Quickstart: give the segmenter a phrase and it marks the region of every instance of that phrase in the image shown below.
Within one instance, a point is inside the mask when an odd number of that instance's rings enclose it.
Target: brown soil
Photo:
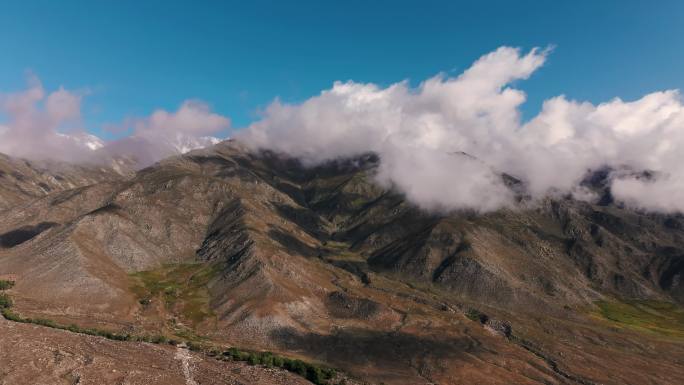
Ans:
[[[246,365],[245,363],[221,361],[172,346],[143,343],[110,341],[104,338],[84,335],[33,325],[14,323],[1,319],[0,324],[0,385],[68,385],[81,384],[103,385],[107,384],[128,385],[242,385],[255,384],[274,385],[309,384],[306,380],[286,371]],[[184,361],[187,361],[187,371],[184,371]]]

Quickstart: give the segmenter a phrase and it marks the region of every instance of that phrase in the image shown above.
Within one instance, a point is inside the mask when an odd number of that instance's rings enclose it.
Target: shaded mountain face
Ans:
[[[16,171],[27,177],[2,196],[6,209],[0,212],[0,275],[14,277],[17,285],[11,290],[17,311],[27,316],[41,316],[89,327],[184,336],[220,344],[275,351],[325,363],[366,381],[402,384],[521,383],[684,383],[684,283],[684,219],[679,215],[658,215],[636,212],[615,204],[606,188],[607,173],[593,175],[586,183],[603,197],[596,205],[563,198],[530,204],[521,192],[520,208],[484,214],[465,212],[425,213],[406,201],[399,193],[374,184],[374,173],[380,161],[373,154],[306,169],[297,160],[270,153],[253,154],[232,140],[162,161],[127,178],[108,170],[77,169],[68,179],[73,185],[40,189],[46,174],[16,160],[6,159],[2,179]],[[518,181],[509,176],[501,176],[516,193],[522,191]]]

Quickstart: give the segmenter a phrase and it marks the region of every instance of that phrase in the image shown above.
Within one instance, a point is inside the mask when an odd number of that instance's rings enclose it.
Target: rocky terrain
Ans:
[[[684,217],[631,211],[612,200],[603,171],[588,175],[585,184],[603,197],[596,205],[563,197],[530,203],[515,177],[501,176],[519,196],[519,208],[484,214],[469,212],[425,213],[409,203],[400,194],[377,186],[372,179],[379,160],[373,155],[306,168],[296,160],[270,153],[252,154],[237,142],[227,141],[210,148],[166,159],[131,175],[110,168],[62,165],[42,168],[21,160],[0,157],[0,278],[17,282],[10,292],[16,314],[68,324],[134,334],[158,334],[198,343],[271,351],[336,368],[359,381],[390,384],[674,384],[684,382]],[[0,383],[19,383],[46,367],[48,375],[25,383],[80,383],[74,378],[101,378],[114,383],[184,383],[175,348],[130,342],[101,341],[96,337],[2,321]],[[195,383],[297,383],[284,372],[233,362],[217,362],[197,356]],[[134,357],[147,369],[132,373]]]
[[[130,162],[123,159],[113,160],[109,166],[93,164],[87,165],[77,165],[61,162],[51,162],[45,161],[37,162],[11,158],[0,153],[0,212],[33,199],[58,191],[68,190],[104,181],[122,179],[133,175]]]
[[[141,343],[115,342],[101,338],[81,335],[38,326],[13,323],[0,319],[0,332],[3,337],[0,342],[0,384],[68,385],[73,384],[157,384],[180,385],[215,384],[246,385],[255,383],[273,385],[307,384],[306,380],[289,372],[252,366],[239,362],[216,360],[178,348]]]

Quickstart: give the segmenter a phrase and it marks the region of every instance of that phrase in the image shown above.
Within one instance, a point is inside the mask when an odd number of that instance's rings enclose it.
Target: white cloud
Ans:
[[[185,100],[174,113],[161,109],[155,110],[149,117],[129,119],[118,129],[134,128],[132,135],[111,143],[100,151],[108,156],[125,155],[135,158],[140,167],[146,166],[160,159],[173,155],[181,154],[194,149],[205,147],[218,143],[221,139],[211,136],[230,127],[230,120],[225,117],[211,111],[208,105],[202,101],[192,100]]]
[[[54,122],[66,122],[80,119],[80,112],[81,96],[66,90],[61,86],[58,90],[49,94],[45,101],[45,111],[49,117]]]
[[[615,173],[611,191],[618,199],[642,208],[659,211],[684,211],[684,202],[677,198],[684,192],[684,151],[684,108],[678,91],[666,91],[649,94],[636,101],[628,102],[617,99],[596,106],[586,103],[581,104],[559,97],[546,103],[541,113],[522,129],[530,143],[526,148],[536,156],[536,161],[527,156],[527,161],[518,166],[519,170],[544,162],[545,166],[532,167],[528,179],[537,186],[536,190],[542,193],[547,187],[565,190],[577,184],[586,170],[607,166],[617,169],[627,168],[637,171],[657,171],[652,179],[638,178],[636,173]],[[533,142],[534,137],[541,137],[537,143]]]
[[[300,104],[290,105],[275,101],[264,112],[263,118],[238,135],[254,148],[271,149],[299,157],[309,164],[370,152],[379,153],[381,160],[378,181],[395,185],[413,202],[427,209],[472,209],[487,211],[513,204],[513,196],[503,185],[499,173],[506,172],[524,181],[530,194],[536,199],[555,194],[569,194],[586,199],[592,196],[579,184],[589,171],[604,168],[659,171],[655,180],[636,179],[633,173],[613,174],[613,193],[619,199],[648,210],[684,211],[684,202],[679,198],[684,192],[684,111],[678,91],[655,92],[633,102],[625,102],[619,99],[596,105],[568,100],[561,96],[546,101],[541,112],[528,123],[520,122],[519,106],[525,101],[525,93],[510,86],[511,82],[527,78],[545,62],[548,51],[533,50],[525,54],[514,48],[502,47],[478,60],[460,76],[451,79],[440,75],[427,80],[414,90],[404,81],[385,88],[372,84],[336,82],[332,88]],[[458,155],[461,151],[477,158]]]
[[[83,145],[80,141],[88,135],[80,129],[80,95],[62,88],[49,94],[44,89],[37,77],[29,77],[27,89],[19,92],[0,95],[0,112],[7,116],[7,121],[0,124],[0,151],[12,155],[31,158],[45,158],[49,157],[74,161],[83,160]],[[67,135],[62,131],[68,131]]]
[[[227,129],[230,125],[230,120],[227,118],[212,112],[207,104],[201,101],[193,100],[187,100],[182,103],[176,112],[170,112],[160,109],[155,111],[148,117],[141,119],[135,119],[133,123],[135,131],[135,135],[146,136],[173,136],[180,134],[194,136],[203,136],[210,135],[222,130]]]
[[[524,92],[511,85],[532,75],[546,60],[548,50],[532,50],[526,53],[504,46],[480,58],[457,78],[438,75],[413,88],[404,81],[386,87],[349,81],[341,82],[300,104],[287,104],[276,100],[265,110],[261,119],[236,135],[255,149],[270,149],[295,156],[310,164],[371,152],[377,153],[382,160],[376,177],[379,183],[395,186],[417,205],[430,210],[474,209],[484,212],[514,205],[514,197],[499,175],[504,172],[523,180],[529,194],[535,199],[561,194],[571,194],[579,199],[592,199],[593,195],[580,185],[587,172],[607,167],[618,171],[611,175],[613,196],[627,204],[647,210],[684,212],[684,142],[684,106],[678,90],[655,92],[633,101],[615,99],[596,105],[559,96],[545,101],[540,113],[528,122],[521,122],[519,109],[526,97]],[[230,127],[230,121],[199,101],[184,101],[176,111],[157,110],[146,117],[130,119],[120,126],[131,130],[132,135],[116,142],[105,143],[81,130],[81,94],[63,89],[48,93],[36,78],[30,78],[27,90],[0,96],[0,112],[8,118],[0,124],[0,151],[11,155],[34,158],[48,157],[74,161],[125,154],[134,155],[143,166],[164,157],[215,143],[214,135]],[[640,177],[642,171],[651,171],[651,178]]]
[[[188,100],[182,103],[176,111],[171,112],[159,109],[147,117],[128,120],[120,126],[125,129],[133,127],[133,135],[117,141],[107,143],[81,129],[81,94],[61,88],[48,94],[36,77],[29,77],[27,90],[0,95],[0,112],[7,116],[6,122],[0,122],[0,152],[15,156],[36,159],[53,159],[71,161],[96,161],[107,160],[114,156],[126,155],[137,158],[141,167],[167,156],[182,153],[197,148],[214,144],[219,140],[211,135],[228,128],[230,124],[229,119],[211,111],[208,105],[200,101]]]

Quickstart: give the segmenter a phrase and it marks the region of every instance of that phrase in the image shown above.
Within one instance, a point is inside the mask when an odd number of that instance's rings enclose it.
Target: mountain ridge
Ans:
[[[0,236],[46,222],[33,237],[0,250],[0,273],[16,276],[16,309],[28,315],[48,315],[58,320],[115,329],[153,331],[171,335],[193,334],[212,341],[291,353],[322,361],[366,380],[389,383],[578,383],[560,373],[595,383],[637,383],[648,380],[660,383],[684,377],[682,340],[662,338],[663,330],[637,330],[605,316],[601,303],[616,304],[680,303],[673,309],[681,308],[684,237],[682,216],[640,213],[605,200],[593,205],[566,197],[549,199],[527,207],[480,214],[474,212],[426,213],[405,200],[401,194],[376,184],[372,175],[380,160],[372,154],[306,168],[298,160],[267,152],[253,153],[236,141],[230,141],[160,161],[125,179],[112,173],[113,178],[27,198],[27,202],[1,211]]]

